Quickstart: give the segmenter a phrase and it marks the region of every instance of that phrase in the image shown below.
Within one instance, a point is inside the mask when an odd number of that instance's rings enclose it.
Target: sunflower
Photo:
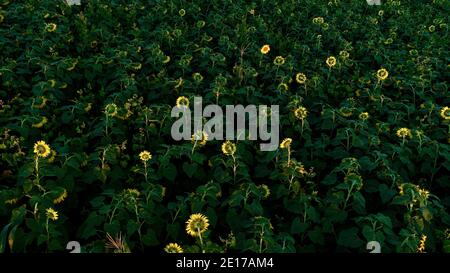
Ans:
[[[434,25],[430,25],[428,29],[430,33],[431,32],[434,32],[436,28],[435,27]]]
[[[45,29],[46,29],[47,32],[52,32],[56,31],[57,27],[57,25],[53,23],[49,23],[51,24],[47,24]]]
[[[339,111],[340,114],[345,117],[349,117],[352,116],[353,113],[351,108],[344,106],[340,108]]]
[[[387,78],[389,74],[387,70],[383,68],[379,69],[377,72],[377,76],[378,80],[382,81],[386,79]]]
[[[200,236],[200,235],[206,231],[207,231],[209,225],[209,221],[207,217],[200,213],[195,213],[197,214],[192,214],[186,223],[186,232],[190,235],[194,237]]]
[[[118,109],[117,105],[113,103],[112,103],[105,105],[105,114],[108,116],[113,117],[117,115]]]
[[[445,120],[450,120],[450,108],[446,106],[444,107],[440,110],[440,116]]]
[[[168,63],[169,61],[170,63],[171,57],[169,56],[165,56],[165,59],[161,62],[164,64]]]
[[[265,184],[263,184],[259,186],[260,189],[262,193],[263,198],[265,199],[269,197],[271,192],[270,191],[269,187]]]
[[[165,246],[164,251],[167,253],[183,253],[183,248],[179,245],[176,243],[169,243],[169,244]]]
[[[43,157],[43,158],[47,157],[50,153],[51,150],[48,144],[45,143],[45,141],[37,141],[34,146],[34,153],[39,157]]]
[[[201,82],[203,79],[203,77],[200,73],[196,72],[197,73],[193,73],[192,78],[193,76],[194,81],[199,82]]]
[[[176,106],[179,107],[183,107],[181,106],[188,107],[190,102],[189,103],[189,99],[184,96],[181,96],[177,98],[176,102]]]
[[[422,235],[420,241],[419,240],[419,245],[417,249],[417,252],[422,253],[425,251],[425,246],[426,248],[425,242],[426,244],[427,237],[426,235]]]
[[[180,9],[179,11],[179,15],[182,17],[185,16],[186,12],[184,9]]]
[[[281,142],[280,147],[280,148],[284,149],[290,147],[291,143],[292,143],[292,139],[290,138],[286,138]]]
[[[176,89],[182,86],[184,81],[183,80],[181,77],[176,81],[177,84],[173,87]]]
[[[324,18],[322,17],[314,17],[316,18],[312,18],[314,19],[312,20],[314,24],[316,24],[320,25],[324,23]]]
[[[208,140],[208,136],[209,137],[207,133],[203,131],[198,131],[192,135],[192,142],[195,143],[197,141],[198,144],[202,146],[205,145]]]
[[[277,56],[274,60],[273,63],[278,66],[280,66],[284,64],[285,63],[285,59],[281,56]]]
[[[64,190],[58,197],[53,200],[53,203],[56,204],[62,203],[66,198],[67,198],[68,194],[65,188]]]
[[[294,116],[298,119],[302,120],[306,118],[308,114],[308,112],[306,108],[301,106],[301,107],[298,108],[294,110]]]
[[[396,135],[401,138],[405,138],[407,137],[411,138],[412,137],[411,130],[407,128],[401,128],[396,131]]]
[[[283,82],[278,85],[278,90],[281,92],[285,91],[283,92],[285,92],[289,90],[289,86],[285,83],[284,84]]]
[[[296,82],[300,84],[305,84],[305,83],[307,79],[306,75],[302,73],[297,73],[296,76]]]
[[[33,104],[33,108],[41,109],[45,107],[47,102],[48,102],[48,99],[43,96],[40,96],[42,97],[38,97],[40,98],[37,100],[41,102],[38,104],[34,104],[34,101]]]
[[[270,45],[266,45],[268,44],[264,45],[263,45],[260,50],[260,52],[263,54],[265,54],[269,53],[270,49]]]
[[[359,119],[363,120],[363,121],[368,119],[369,118],[369,114],[367,112],[363,112],[359,114]]]
[[[53,219],[51,220],[56,221],[58,218],[59,217],[58,212],[51,208],[48,208],[46,211],[46,215],[48,219]]]
[[[145,150],[143,151],[139,154],[140,159],[144,162],[146,162],[152,158],[152,157],[151,153]]]
[[[40,128],[44,126],[47,122],[49,120],[45,117],[42,117],[41,121],[37,123],[33,124],[32,123],[32,127],[36,128]]]
[[[336,64],[336,58],[333,56],[331,56],[326,59],[326,64],[331,68],[335,66]]]
[[[339,56],[343,59],[347,59],[349,56],[349,52],[344,50],[342,51],[340,51]]]
[[[236,151],[236,145],[233,143],[229,141],[227,141],[223,143],[221,149],[222,147],[222,152],[226,155],[234,155],[234,154]]]

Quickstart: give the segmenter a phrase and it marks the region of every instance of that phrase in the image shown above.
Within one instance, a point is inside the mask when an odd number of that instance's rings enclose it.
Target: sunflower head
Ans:
[[[450,120],[450,108],[446,106],[444,107],[440,110],[440,116],[445,120]]]
[[[183,253],[183,249],[179,244],[175,243],[169,243],[169,244],[165,246],[164,251],[167,253]]]
[[[36,156],[45,158],[46,157],[49,155],[51,150],[48,144],[45,143],[45,141],[37,141],[34,145],[34,152],[36,155]]]
[[[281,92],[285,92],[289,90],[289,86],[285,83],[283,82],[278,85],[278,90]]]
[[[396,135],[400,138],[406,138],[406,137],[410,138],[412,137],[411,130],[407,128],[401,128],[396,131]]]
[[[146,162],[152,158],[152,157],[151,153],[145,150],[141,152],[140,152],[139,156],[141,160],[141,161]]]
[[[112,103],[105,105],[105,114],[108,116],[113,117],[117,115],[118,109],[117,105],[113,103]]]
[[[179,11],[179,15],[182,17],[185,16],[186,12],[184,9],[180,9]]]
[[[331,56],[326,59],[326,63],[330,69],[331,68],[334,67],[336,64],[336,58],[333,56]]]
[[[298,119],[302,120],[306,118],[308,114],[308,112],[306,108],[302,106],[294,110],[294,116]]]
[[[278,66],[280,66],[284,64],[285,63],[285,59],[281,56],[277,56],[274,60],[273,63]]]
[[[387,79],[387,78],[389,74],[387,70],[383,68],[379,69],[377,72],[377,76],[378,80],[382,81],[386,79]]]
[[[56,211],[52,208],[48,208],[46,211],[46,214],[47,218],[52,220],[55,221],[59,218],[58,212]]]
[[[227,141],[223,143],[221,148],[223,153],[228,156],[230,155],[234,155],[234,154],[236,151],[236,144],[233,143],[229,141]]]
[[[186,232],[190,235],[194,237],[198,237],[199,236],[207,230],[209,226],[209,221],[207,217],[200,213],[195,213],[197,214],[192,214],[186,223]]]
[[[363,120],[363,121],[368,119],[369,118],[369,114],[367,112],[363,112],[359,114],[359,119]]]
[[[65,188],[62,193],[56,198],[53,201],[54,204],[58,204],[61,203],[67,198],[68,194]]]
[[[57,27],[57,25],[53,23],[49,23],[51,24],[47,24],[45,28],[47,32],[52,32],[56,31]]]
[[[195,143],[197,141],[198,144],[202,146],[205,145],[208,140],[208,136],[209,137],[207,133],[203,131],[196,131],[192,136],[192,142]]]
[[[339,55],[342,59],[346,59],[349,58],[349,52],[345,50],[341,51],[340,51]]]
[[[270,50],[270,45],[266,44],[267,45],[263,45],[260,50],[261,53],[264,54],[268,54]]]
[[[301,84],[305,84],[307,79],[306,75],[302,73],[297,73],[296,75],[296,79],[295,77],[297,83]]]
[[[286,138],[281,142],[280,147],[280,148],[284,149],[289,148],[292,142],[292,139],[290,138]]]
[[[189,107],[189,103],[190,103],[188,98],[184,96],[181,96],[177,98],[176,102],[176,106],[180,108],[181,107]]]
[[[265,184],[261,184],[259,187],[261,191],[263,198],[265,199],[269,197],[271,192],[270,191],[269,187]]]
[[[194,72],[192,76],[195,82],[201,82],[203,79],[203,77],[200,73],[196,72],[195,74]]]

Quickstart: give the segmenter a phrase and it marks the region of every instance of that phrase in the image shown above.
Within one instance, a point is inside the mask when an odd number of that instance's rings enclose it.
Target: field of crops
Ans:
[[[368,252],[366,246],[369,241],[378,241],[382,252],[450,252],[450,80],[449,26],[450,2],[446,0],[384,0],[381,5],[369,6],[366,1],[320,0],[163,0],[91,0],[72,6],[61,0],[0,0],[0,252],[65,252],[69,241],[78,241],[82,252],[185,252],[254,252],[258,253],[299,252]],[[205,132],[192,132],[192,140],[175,141],[170,132],[177,118],[170,116],[173,106],[193,109],[194,97],[201,97],[204,105],[279,105],[279,144],[274,151],[260,151],[260,140],[214,140]]]

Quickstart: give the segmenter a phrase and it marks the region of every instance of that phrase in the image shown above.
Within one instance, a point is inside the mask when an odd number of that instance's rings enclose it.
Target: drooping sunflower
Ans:
[[[41,121],[37,122],[39,123],[32,124],[32,127],[35,128],[39,128],[43,127],[47,122],[48,120],[45,116],[43,117],[42,117]]]
[[[270,50],[270,45],[266,45],[268,44],[264,45],[263,45],[260,50],[261,53],[264,54],[268,54]]]
[[[450,120],[450,108],[446,106],[444,107],[440,110],[440,116],[445,120]]]
[[[179,107],[183,107],[181,106],[188,107],[189,107],[189,103],[190,103],[188,98],[184,96],[181,96],[177,98],[176,102],[176,106]]]
[[[363,121],[368,119],[369,118],[369,114],[367,112],[363,112],[359,114],[359,119],[363,120]]]
[[[396,135],[401,138],[405,138],[407,137],[412,138],[411,130],[407,128],[401,128],[396,131]]]
[[[53,203],[56,204],[62,203],[66,198],[67,198],[68,194],[65,188],[64,190],[58,197],[53,200]]]
[[[308,112],[306,108],[302,106],[294,110],[294,115],[296,118],[301,120],[306,119],[306,118],[308,114]]]
[[[207,217],[200,213],[195,213],[197,214],[192,214],[188,220],[186,222],[186,232],[190,235],[194,237],[199,237],[202,233],[206,232],[209,226],[209,221]]]
[[[227,141],[223,143],[221,148],[223,153],[228,156],[230,155],[234,155],[234,154],[236,151],[236,144],[233,143],[229,141]]]
[[[47,32],[52,32],[56,31],[57,27],[58,26],[54,23],[49,23],[51,24],[47,24],[45,28]]]
[[[52,208],[48,208],[46,211],[46,214],[47,218],[52,220],[55,221],[59,218],[58,212],[56,211]]]
[[[291,143],[292,143],[292,139],[290,138],[286,138],[281,142],[280,147],[280,148],[284,149],[290,147]]]
[[[276,56],[273,62],[275,65],[280,66],[284,64],[285,63],[285,59],[281,56],[277,56],[277,58]]]
[[[336,58],[333,56],[331,56],[326,59],[326,63],[330,69],[331,68],[334,67],[336,64]]]
[[[202,146],[206,144],[208,140],[208,136],[209,137],[207,133],[203,131],[198,131],[192,135],[192,141],[194,144],[196,140],[198,144]]]
[[[419,245],[417,249],[417,252],[422,253],[425,251],[426,245],[427,236],[426,235],[422,235],[420,241],[419,240]]]
[[[50,153],[51,150],[48,144],[45,143],[45,141],[37,141],[34,145],[34,153],[39,157],[43,157],[43,158],[47,157]]]
[[[152,158],[152,157],[151,153],[145,150],[141,152],[140,152],[139,156],[142,161],[145,162],[146,162]]]
[[[387,79],[387,78],[389,74],[387,70],[383,68],[379,69],[377,72],[377,76],[378,80],[382,81],[386,79]]]
[[[167,253],[183,253],[183,249],[179,244],[175,243],[169,243],[169,244],[165,246],[164,251]]]

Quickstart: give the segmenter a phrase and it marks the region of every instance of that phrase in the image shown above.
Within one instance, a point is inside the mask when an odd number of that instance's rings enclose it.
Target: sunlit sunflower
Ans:
[[[335,66],[336,64],[336,58],[333,56],[331,56],[326,59],[326,64],[331,68]]]
[[[234,154],[236,151],[236,145],[233,143],[229,141],[227,141],[223,143],[221,149],[222,147],[222,152],[226,155],[234,155]]]
[[[42,117],[41,121],[37,122],[39,123],[32,124],[32,127],[36,128],[40,128],[44,126],[47,122],[48,120],[45,116],[43,117]]]
[[[281,92],[285,92],[289,90],[289,86],[285,83],[283,82],[278,85],[278,90]]]
[[[307,79],[306,75],[302,73],[297,73],[296,76],[296,82],[300,84],[305,84],[305,83]]]
[[[53,200],[53,203],[56,204],[62,203],[66,198],[67,198],[68,194],[65,188],[64,190],[58,197]]]
[[[57,27],[57,25],[53,23],[49,23],[51,24],[47,24],[45,29],[46,29],[47,32],[52,32],[56,31]]]
[[[177,98],[176,102],[176,106],[179,107],[186,106],[184,107],[189,107],[189,103],[190,103],[188,98],[184,96],[181,96]]]
[[[208,140],[208,134],[206,132],[202,131],[197,131],[197,132],[193,134],[191,139],[194,144],[197,140],[197,144],[201,145],[202,146],[206,144]]]
[[[369,114],[367,112],[363,112],[359,114],[359,119],[363,120],[364,121],[368,119],[369,118]]]
[[[264,45],[263,45],[260,50],[260,52],[263,54],[265,54],[269,53],[270,49],[270,45],[266,45],[268,44]]]
[[[183,248],[179,245],[176,243],[169,243],[169,244],[165,246],[164,251],[167,253],[183,253]]]
[[[49,208],[46,210],[46,214],[47,218],[52,220],[55,221],[59,218],[58,212],[51,208]]]
[[[34,145],[34,153],[39,157],[43,157],[43,158],[47,157],[50,153],[51,150],[48,144],[45,143],[45,141],[37,141]]]
[[[280,66],[284,64],[285,63],[285,59],[281,56],[277,56],[274,60],[273,63],[278,66]]]
[[[346,59],[349,58],[349,52],[345,50],[341,51],[340,51],[339,55],[342,59]]]
[[[306,108],[301,106],[294,110],[294,115],[296,118],[301,120],[306,119],[306,118],[308,114],[308,112]]]
[[[292,143],[292,139],[290,138],[286,138],[281,142],[280,147],[280,148],[284,149],[290,147],[291,143]]]
[[[419,240],[419,245],[417,249],[417,252],[422,253],[425,251],[426,245],[427,236],[426,235],[422,235],[420,241]]]
[[[407,128],[401,128],[396,131],[396,135],[401,138],[405,138],[407,137],[411,138],[412,137],[411,130]]]
[[[382,81],[386,79],[387,79],[387,78],[389,74],[387,70],[383,68],[379,69],[377,72],[377,76],[378,80]]]
[[[186,223],[186,232],[190,235],[194,237],[198,237],[199,236],[207,230],[209,226],[209,221],[207,217],[200,213],[195,213],[197,214],[192,214]]]
[[[446,106],[444,107],[440,110],[440,116],[445,120],[450,120],[450,108]]]
[[[144,162],[146,162],[152,158],[152,157],[151,153],[145,150],[143,151],[139,154],[140,159]]]

